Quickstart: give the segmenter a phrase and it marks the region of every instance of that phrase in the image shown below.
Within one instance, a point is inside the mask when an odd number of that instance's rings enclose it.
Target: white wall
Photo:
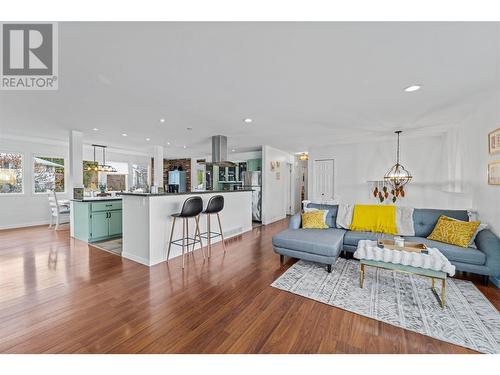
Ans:
[[[48,199],[46,194],[35,194],[32,180],[33,166],[33,156],[40,156],[65,157],[65,181],[69,181],[69,169],[67,166],[69,163],[69,150],[68,146],[53,144],[41,144],[11,140],[0,139],[0,151],[5,152],[20,152],[23,156],[23,170],[24,194],[0,194],[0,205],[1,209],[0,222],[0,229],[11,228],[23,226],[36,225],[48,223],[49,215]],[[57,194],[62,199],[68,199],[68,194]]]
[[[33,156],[40,156],[65,157],[65,172],[66,192],[57,194],[62,199],[68,199],[72,196],[68,193],[69,187],[68,183],[69,179],[69,145],[63,142],[56,142],[44,141],[44,143],[23,140],[2,138],[0,141],[0,151],[18,152],[23,154],[23,171],[24,193],[19,195],[4,194],[0,194],[0,229],[14,228],[26,226],[46,224],[49,222],[49,217],[48,199],[46,194],[34,194],[33,189]],[[110,161],[137,163],[149,163],[149,157],[138,155],[131,155],[127,153],[111,152],[107,152],[106,157]],[[84,160],[93,160],[93,151],[91,147],[86,145],[83,152]]]
[[[266,145],[262,150],[262,222],[266,225],[286,217],[286,184],[285,180],[286,176],[285,170],[287,162],[294,163],[294,156],[286,152]],[[275,171],[271,171],[271,161],[280,161],[280,166]],[[280,179],[277,179],[277,173],[279,173]]]
[[[496,234],[500,236],[500,186],[487,185],[487,166],[489,161],[500,160],[500,154],[488,155],[488,133],[500,126],[500,91],[494,91],[475,99],[476,105],[463,119],[461,123],[455,125],[441,135],[410,137],[403,134],[401,140],[401,163],[413,174],[413,181],[406,187],[407,197],[397,204],[423,208],[471,209],[478,212],[479,219],[489,225]],[[384,141],[370,141],[353,144],[336,145],[326,148],[312,148],[309,153],[309,192],[313,192],[314,176],[314,159],[335,158],[335,193],[337,202],[356,203],[373,203],[377,201],[370,197],[370,185],[366,181],[381,179],[395,161],[395,139]],[[314,197],[308,197],[314,201]]]
[[[335,162],[335,196],[337,201],[348,203],[372,203],[376,202],[371,196],[371,185],[366,181],[382,179],[384,175],[395,162],[395,155],[396,139],[380,142],[371,142],[343,145],[338,145],[325,149],[314,149],[310,151],[309,168],[309,192],[314,192],[314,159],[334,158]],[[401,142],[401,163],[413,174],[413,180],[406,188],[407,197],[398,204],[417,207],[434,208],[471,208],[472,200],[469,194],[461,193],[452,193],[444,191],[444,177],[442,163],[442,152],[443,136],[434,136],[414,138],[405,138],[404,133]],[[310,194],[309,199],[314,201],[315,197]]]
[[[464,184],[469,190],[472,196],[472,206],[478,210],[480,220],[488,224],[495,233],[500,236],[500,185],[487,185],[487,170],[488,162],[496,160],[500,160],[500,154],[490,155],[488,149],[488,133],[500,127],[500,91],[496,91],[491,93],[485,98],[474,112],[464,118],[460,128],[462,135],[464,159],[464,170],[463,174]]]

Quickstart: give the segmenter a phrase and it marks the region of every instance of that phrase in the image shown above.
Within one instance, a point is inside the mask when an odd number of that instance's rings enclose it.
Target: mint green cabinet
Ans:
[[[108,214],[110,214],[109,219],[109,236],[114,236],[121,235],[122,233],[122,213],[121,209],[116,211],[112,211]]]
[[[91,232],[89,237],[93,239],[103,238],[109,236],[109,222],[108,218],[109,212],[93,212],[91,215]]]
[[[89,243],[108,239],[121,236],[122,232],[122,201],[87,202],[83,201],[73,201],[73,227],[74,237]]]

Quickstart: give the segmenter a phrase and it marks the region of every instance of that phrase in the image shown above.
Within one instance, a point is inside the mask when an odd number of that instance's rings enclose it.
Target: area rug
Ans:
[[[119,239],[115,239],[98,242],[92,244],[90,245],[100,249],[117,255],[121,255],[122,251],[122,238],[117,238]]]
[[[333,268],[332,273],[327,273],[324,265],[303,261],[297,262],[275,281],[271,286],[383,322],[484,353],[500,353],[500,313],[471,282],[448,278],[446,285],[446,309],[441,308],[435,295],[430,288],[432,281],[428,278],[370,267],[365,267],[365,282],[363,290],[359,286],[359,261],[339,258]],[[441,282],[435,282],[439,290]]]

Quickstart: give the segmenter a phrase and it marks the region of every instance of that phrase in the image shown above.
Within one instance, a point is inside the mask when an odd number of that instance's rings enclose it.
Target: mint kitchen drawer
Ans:
[[[121,210],[122,208],[122,202],[120,201],[109,201],[107,202],[93,202],[91,205],[91,211],[94,212],[106,211],[117,210]]]

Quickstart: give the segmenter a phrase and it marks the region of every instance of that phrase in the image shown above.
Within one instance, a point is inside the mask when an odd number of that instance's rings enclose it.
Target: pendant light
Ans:
[[[105,149],[106,151],[107,146],[92,144],[94,151],[94,156],[93,165],[87,167],[87,171],[106,172],[117,172],[117,171],[113,166],[109,165],[106,164]],[[96,148],[101,148],[102,150],[102,164],[99,164],[96,160]]]
[[[388,172],[384,175],[384,181],[391,185],[394,190],[394,195],[404,197],[405,193],[403,187],[411,181],[412,177],[411,173],[402,166],[399,161],[400,157],[400,135],[403,131],[398,130],[394,132],[397,134],[397,145],[396,164],[392,166]]]

